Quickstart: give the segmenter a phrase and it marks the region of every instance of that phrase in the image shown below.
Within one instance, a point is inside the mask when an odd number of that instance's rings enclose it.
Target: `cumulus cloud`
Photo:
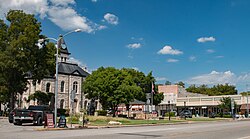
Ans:
[[[212,37],[202,37],[197,39],[197,42],[201,43],[210,42],[214,42],[216,39],[215,38],[211,36]]]
[[[237,76],[233,73],[230,71],[222,72],[212,71],[211,73],[200,75],[190,78],[188,81],[185,81],[189,84],[204,84],[208,85],[221,84],[225,84],[227,83],[232,84],[236,84],[237,80]]]
[[[132,49],[136,49],[141,47],[142,45],[139,43],[134,43],[132,44],[128,44],[127,47]]]
[[[179,61],[178,59],[167,59],[167,62],[170,63],[175,63]]]
[[[115,25],[119,24],[118,23],[119,18],[115,15],[110,13],[108,13],[104,15],[104,17],[105,21],[109,23],[110,24]]]
[[[86,67],[86,64],[83,64],[82,61],[79,60],[73,57],[70,57],[68,61],[69,62],[75,64],[77,64],[81,67]]]
[[[179,50],[175,49],[174,49],[170,46],[164,46],[160,51],[159,49],[158,54],[165,54],[174,55],[178,55],[183,54],[183,52]]]
[[[0,18],[4,19],[6,14],[10,9],[15,10],[22,10],[27,13],[32,14],[39,16],[40,16],[41,19],[47,18],[53,22],[55,24],[65,31],[70,31],[79,28],[88,33],[95,32],[93,31],[104,29],[105,27],[92,22],[86,17],[79,14],[74,8],[76,4],[75,0],[2,0],[0,4]]]

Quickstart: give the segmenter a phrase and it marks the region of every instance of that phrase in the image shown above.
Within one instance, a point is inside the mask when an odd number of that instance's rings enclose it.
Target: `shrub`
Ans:
[[[66,109],[57,109],[57,112],[61,115],[63,115],[67,117],[68,116],[69,116],[68,110]]]
[[[175,112],[170,112],[170,117],[175,117]],[[166,114],[165,112],[165,117],[169,117],[169,112],[167,112]]]
[[[105,110],[97,110],[99,116],[106,116],[107,115],[107,111]]]
[[[232,116],[230,115],[223,115],[223,118],[232,118]]]

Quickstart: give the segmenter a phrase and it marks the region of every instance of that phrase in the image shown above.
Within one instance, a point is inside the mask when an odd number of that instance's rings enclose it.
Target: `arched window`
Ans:
[[[47,83],[46,86],[46,92],[50,92],[50,83]]]
[[[61,92],[64,92],[64,86],[65,82],[63,81],[61,81]]]
[[[60,104],[60,109],[63,109],[64,103],[64,99],[61,99]]]
[[[75,80],[75,82],[73,82],[73,91],[74,89],[77,94],[77,92],[78,84]]]

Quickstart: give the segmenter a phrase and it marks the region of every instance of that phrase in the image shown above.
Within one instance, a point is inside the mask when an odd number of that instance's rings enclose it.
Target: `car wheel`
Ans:
[[[16,124],[17,125],[22,125],[22,122],[21,121],[17,121]]]
[[[42,118],[40,117],[38,117],[37,121],[37,125],[42,125]]]
[[[9,123],[13,123],[13,120],[9,120]]]

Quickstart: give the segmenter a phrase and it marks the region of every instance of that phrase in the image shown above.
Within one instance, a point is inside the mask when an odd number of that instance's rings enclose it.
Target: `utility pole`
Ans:
[[[246,91],[247,89],[246,94],[247,98],[245,99],[247,99],[246,110],[246,115],[247,119],[249,116],[249,112],[248,99],[248,84],[245,86],[247,86]]]

